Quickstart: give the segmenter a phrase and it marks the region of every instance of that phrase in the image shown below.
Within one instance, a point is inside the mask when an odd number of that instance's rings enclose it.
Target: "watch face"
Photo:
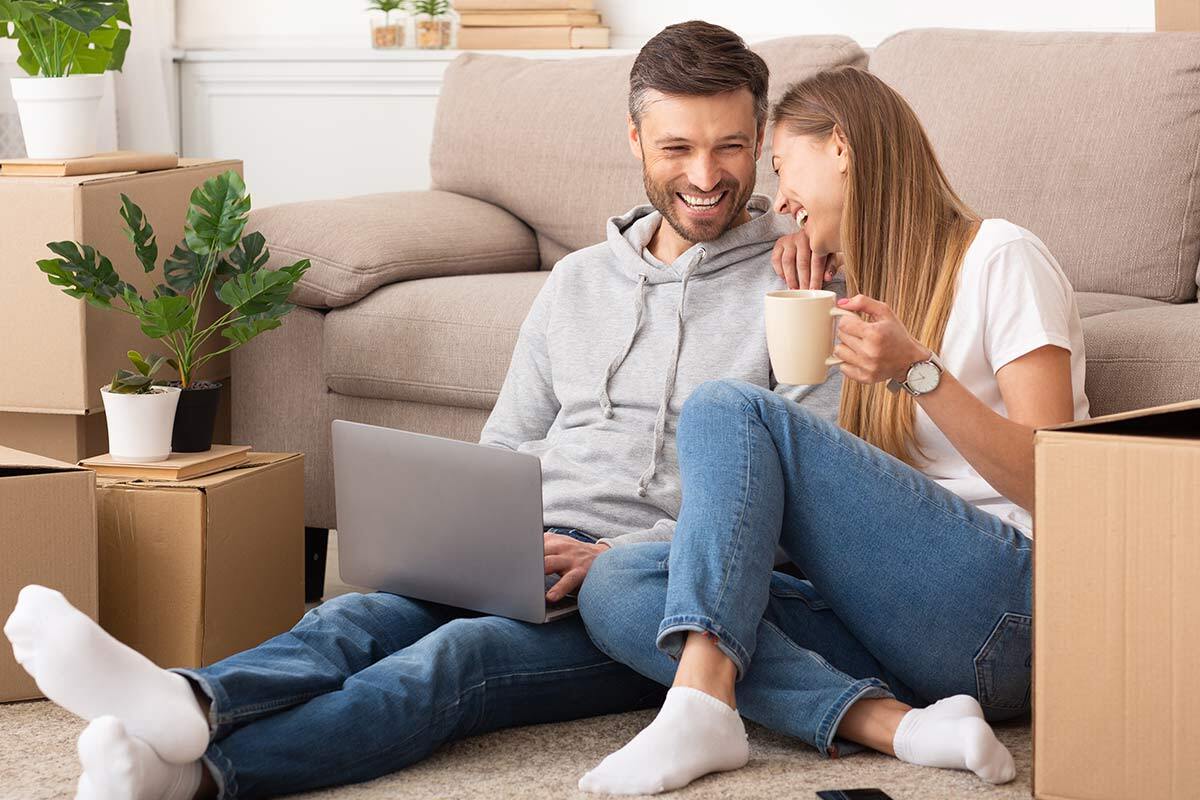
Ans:
[[[919,362],[911,367],[908,373],[907,382],[910,388],[919,394],[927,393],[937,388],[940,378],[940,372],[934,364],[927,362]]]

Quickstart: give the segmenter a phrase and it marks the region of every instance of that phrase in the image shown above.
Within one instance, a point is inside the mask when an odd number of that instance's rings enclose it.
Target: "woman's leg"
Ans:
[[[671,585],[657,642],[669,653],[679,653],[686,632],[709,632],[742,673],[748,666],[756,645],[757,618],[765,610],[771,566],[777,543],[799,567],[854,637],[906,684],[927,700],[964,693],[977,696],[990,718],[1003,720],[1029,711],[1032,542],[1023,534],[932,482],[921,473],[779,396],[749,384],[722,381],[705,384],[687,401],[677,433],[685,497],[671,553]]]

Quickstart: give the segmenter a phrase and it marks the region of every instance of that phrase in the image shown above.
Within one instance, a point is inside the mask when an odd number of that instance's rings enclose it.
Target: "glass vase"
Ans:
[[[418,15],[415,22],[417,47],[423,49],[455,49],[457,45],[457,36],[459,24],[459,15],[452,9],[443,15]]]

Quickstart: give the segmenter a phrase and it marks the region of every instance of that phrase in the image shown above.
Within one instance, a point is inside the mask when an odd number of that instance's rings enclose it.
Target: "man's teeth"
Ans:
[[[680,195],[689,206],[700,208],[710,208],[716,205],[723,198],[723,193],[711,198],[704,198],[681,193]]]

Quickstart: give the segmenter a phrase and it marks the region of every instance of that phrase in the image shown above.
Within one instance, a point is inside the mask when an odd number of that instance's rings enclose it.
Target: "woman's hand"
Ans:
[[[840,254],[820,255],[813,253],[806,233],[802,228],[798,233],[785,235],[778,239],[772,253],[772,268],[785,282],[790,289],[821,289],[826,282],[831,281],[842,264]]]
[[[860,294],[837,302],[839,308],[861,314],[865,317],[838,316],[838,343],[833,354],[844,361],[841,370],[846,377],[864,384],[872,384],[891,379],[903,382],[912,364],[930,358],[930,350],[914,339],[885,303]]]

